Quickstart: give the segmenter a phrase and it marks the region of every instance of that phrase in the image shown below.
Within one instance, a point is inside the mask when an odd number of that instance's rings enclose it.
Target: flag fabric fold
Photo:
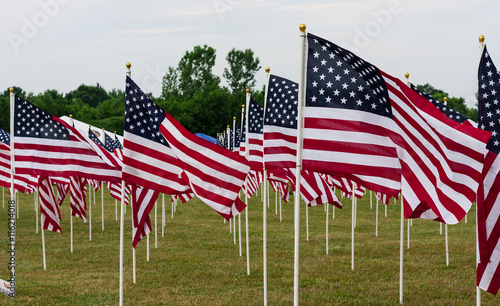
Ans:
[[[51,182],[49,178],[42,176],[40,176],[38,180],[39,190],[39,194],[40,202],[39,200],[42,227],[43,229],[55,232],[62,233],[61,226],[60,228],[61,214],[59,209],[59,205],[57,205]]]

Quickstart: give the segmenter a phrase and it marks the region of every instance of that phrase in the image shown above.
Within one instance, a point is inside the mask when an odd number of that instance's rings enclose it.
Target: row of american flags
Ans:
[[[86,185],[98,188],[100,182],[106,182],[112,196],[121,200],[121,181],[125,182],[125,201],[132,204],[134,216],[134,246],[151,231],[150,212],[160,192],[185,199],[196,196],[226,219],[236,216],[246,207],[238,195],[246,180],[245,196],[249,198],[266,178],[286,202],[289,196],[289,184],[295,189],[297,163],[301,164],[300,194],[308,205],[330,204],[342,207],[334,191],[335,187],[348,195],[361,196],[367,187],[387,204],[390,197],[404,197],[404,217],[429,219],[455,225],[467,214],[473,202],[477,202],[478,220],[478,250],[477,285],[495,295],[500,287],[500,158],[500,109],[497,96],[500,92],[500,77],[485,46],[479,66],[479,116],[477,125],[438,101],[393,77],[348,51],[325,39],[307,33],[307,71],[304,85],[276,75],[269,76],[263,108],[250,96],[240,130],[237,124],[214,144],[191,133],[147,96],[128,75],[126,82],[123,146],[118,139],[107,136],[103,142],[92,133],[82,133],[66,122],[50,114],[19,97],[14,97],[13,128],[11,135],[0,133],[0,184],[10,188],[10,151],[12,146],[15,159],[15,190],[28,193],[39,188],[43,229],[61,232],[59,207],[70,190],[72,214],[86,220]],[[305,105],[299,106],[299,86],[305,89]],[[302,160],[297,161],[297,149],[302,151]],[[298,137],[298,126],[303,126],[302,137]],[[58,192],[55,197],[51,184],[56,184]],[[299,107],[303,107],[303,118],[298,117]]]

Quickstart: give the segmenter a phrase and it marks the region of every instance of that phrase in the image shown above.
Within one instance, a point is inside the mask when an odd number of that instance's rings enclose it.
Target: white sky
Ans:
[[[478,36],[484,35],[492,58],[500,66],[500,0],[454,1],[404,0],[344,1],[190,0],[177,2],[154,0],[139,1],[85,0],[24,0],[20,1],[3,1],[0,23],[0,90],[16,85],[28,92],[38,93],[52,88],[64,93],[77,88],[80,84],[95,85],[98,81],[105,89],[124,88],[125,65],[129,60],[132,64],[132,77],[144,90],[158,96],[161,91],[161,79],[169,66],[176,66],[184,53],[197,45],[209,45],[217,50],[217,60],[214,73],[222,78],[223,69],[227,66],[225,58],[229,50],[251,48],[261,60],[262,69],[257,76],[259,89],[265,82],[264,67],[269,66],[272,73],[297,81],[299,73],[299,24],[306,23],[307,31],[347,48],[391,75],[404,79],[405,72],[410,72],[410,81],[415,84],[429,83],[453,96],[465,97],[470,107],[475,103],[479,57]]]

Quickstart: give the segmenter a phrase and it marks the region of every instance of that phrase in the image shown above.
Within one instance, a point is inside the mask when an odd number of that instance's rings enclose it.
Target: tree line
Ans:
[[[216,57],[216,50],[209,46],[196,46],[190,51],[186,51],[176,67],[169,66],[162,83],[162,91],[159,97],[149,96],[161,107],[175,118],[192,133],[202,133],[213,136],[225,130],[228,124],[232,124],[233,116],[237,117],[236,123],[240,123],[241,106],[245,101],[245,91],[248,87],[256,101],[262,105],[264,101],[264,86],[257,89],[255,75],[261,68],[260,61],[251,49],[241,50],[233,49],[228,52],[226,59],[228,66],[224,71],[222,76],[225,80],[227,85],[221,85],[221,78],[213,73]],[[125,98],[124,90],[118,89],[106,90],[97,82],[96,85],[81,85],[76,89],[65,94],[51,88],[39,94],[27,93],[21,88],[14,86],[14,93],[46,111],[58,117],[72,115],[76,119],[123,135]],[[477,121],[477,108],[467,108],[464,97],[450,97],[446,92],[435,88],[429,84],[417,85],[418,89],[427,93],[442,102],[444,97],[448,97],[447,105],[472,120]],[[6,89],[0,97],[0,128],[9,131],[9,89]]]

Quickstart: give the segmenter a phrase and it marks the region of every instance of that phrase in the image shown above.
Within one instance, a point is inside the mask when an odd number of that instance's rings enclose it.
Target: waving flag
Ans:
[[[263,134],[265,169],[296,168],[297,133],[298,90],[298,84],[287,79],[270,74],[268,87]]]
[[[72,212],[72,216],[78,217],[82,219],[85,223],[87,222],[86,215],[86,211],[87,207],[86,202],[86,181],[84,178],[76,177],[70,177],[70,205]]]
[[[308,34],[306,101],[304,117],[303,168],[354,180],[360,185],[391,196],[396,196],[400,189],[405,200],[405,217],[411,217],[416,208],[423,209],[427,212],[420,216],[452,224],[459,222],[466,214],[475,198],[483,166],[482,162],[489,133],[452,121],[427,100],[397,79],[390,76],[348,51],[322,38]]]
[[[186,192],[189,188],[186,182],[181,179],[180,175],[182,171],[180,164],[166,140],[160,132],[159,127],[165,117],[165,112],[146,96],[138,86],[133,82],[131,78],[127,77],[126,82],[125,113],[123,164],[122,178],[127,182],[155,190],[167,194],[176,194]]]
[[[485,46],[482,55],[478,72],[478,87],[479,100],[478,121],[480,128],[490,131],[492,134],[487,146],[489,150],[485,160],[484,179],[482,188],[483,194],[479,197],[477,211],[478,240],[480,255],[480,261],[477,267],[477,285],[482,289],[496,295],[500,287],[500,211],[500,158],[498,155],[500,151],[500,76]]]
[[[263,109],[251,96],[250,99],[248,109],[248,140],[249,160],[252,170],[259,171],[263,171]]]
[[[40,201],[39,201],[41,217],[42,229],[62,233],[60,225],[61,218],[61,214],[55,198],[51,183],[49,178],[43,176],[39,176],[39,193]]]
[[[146,188],[139,186],[134,185],[132,188],[132,203],[134,216],[133,243],[134,249],[140,240],[151,232],[151,223],[149,214],[151,210],[154,206],[159,194],[159,192]]]
[[[10,137],[9,133],[8,133],[2,129],[0,129],[0,142],[1,142],[8,145],[9,143],[10,145]]]
[[[64,177],[75,176],[108,181],[120,181],[121,174],[120,167],[108,152],[99,147],[88,138],[62,120],[44,111],[19,97],[15,97],[14,114],[15,160],[16,173],[49,176],[59,176]]]

